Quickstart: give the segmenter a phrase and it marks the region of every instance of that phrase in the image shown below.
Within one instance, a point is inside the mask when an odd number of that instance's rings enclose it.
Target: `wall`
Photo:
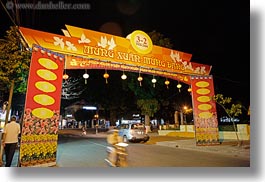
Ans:
[[[194,138],[195,136],[195,132],[194,125],[180,125],[180,130],[158,130],[158,134],[162,136],[174,136],[188,138]],[[250,126],[246,124],[237,124],[238,131],[237,133],[240,140],[250,140]],[[237,140],[236,133],[232,131],[219,131],[219,139],[222,140]]]

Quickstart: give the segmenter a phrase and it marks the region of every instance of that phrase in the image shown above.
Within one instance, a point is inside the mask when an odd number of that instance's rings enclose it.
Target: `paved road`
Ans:
[[[136,146],[129,145],[129,166],[134,167],[249,167],[249,161],[250,160],[238,157],[228,156],[224,154],[219,154],[200,151],[182,149],[178,148],[168,147],[157,145],[134,145]]]
[[[59,139],[59,143],[57,153],[57,166],[60,167],[108,167],[105,162],[104,160],[106,157],[106,148],[107,144],[105,138],[94,138],[66,137],[60,137]]]
[[[232,145],[225,145],[206,147],[205,146],[199,147],[195,147],[195,140],[189,139],[191,140],[182,140],[158,142],[157,144],[130,144],[128,147],[128,163],[129,167],[201,167],[205,166],[210,167],[214,166],[223,167],[250,167],[250,157],[249,153],[250,151],[248,146],[239,147]],[[103,159],[106,157],[106,134],[102,133],[95,134],[93,133],[84,137],[80,136],[80,132],[78,131],[73,133],[65,133],[59,135],[57,155],[57,167],[108,167]],[[12,166],[16,166],[18,159],[18,154],[16,153]]]
[[[250,167],[250,162],[248,158],[243,158],[239,156],[229,156],[225,154],[221,153],[208,152],[202,151],[190,150],[170,147],[158,145],[149,145],[143,144],[133,143],[128,145],[128,166],[131,167]],[[57,163],[58,167],[108,167],[104,161],[104,159],[106,156],[106,148],[107,144],[105,138],[80,138],[76,136],[74,137],[61,137],[59,140],[59,144],[57,158]]]

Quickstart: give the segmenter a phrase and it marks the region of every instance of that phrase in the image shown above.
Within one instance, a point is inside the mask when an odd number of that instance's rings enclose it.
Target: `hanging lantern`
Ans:
[[[189,92],[193,91],[192,90],[190,86],[187,90]]]
[[[123,73],[121,77],[122,81],[123,80],[127,79],[127,76],[124,72],[123,70]]]
[[[121,79],[125,80],[126,78],[127,80],[127,75],[123,74],[121,77]]]
[[[109,77],[109,75],[106,70],[103,76],[106,80],[106,85],[108,82],[107,78],[108,80]]]
[[[89,78],[89,74],[87,74],[87,70],[86,69],[84,75],[83,73],[83,77],[85,80],[85,84],[87,84],[87,79]]]
[[[138,78],[137,78],[139,82],[140,86],[142,86],[141,81],[142,83],[143,77],[141,77],[140,73]]]
[[[67,75],[66,70],[66,65],[64,61],[64,70],[63,79],[66,80],[69,78],[69,75]]]
[[[137,79],[139,82],[140,86],[142,86],[141,81],[142,83],[143,78],[140,73],[141,73],[141,66],[139,69],[139,75]]]
[[[68,75],[65,73],[64,72],[63,79],[66,80],[69,78],[69,75]]]
[[[86,79],[90,78],[89,77],[89,76],[86,72],[84,75],[83,73],[83,78]]]
[[[153,79],[151,81],[153,84],[154,89],[155,88],[155,84],[157,81],[154,76],[153,74]]]
[[[166,85],[168,90],[169,87],[168,86],[170,83],[171,82],[167,79],[166,78],[165,85]]]
[[[180,93],[180,88],[183,86],[179,83],[178,82],[177,87],[179,90]]]

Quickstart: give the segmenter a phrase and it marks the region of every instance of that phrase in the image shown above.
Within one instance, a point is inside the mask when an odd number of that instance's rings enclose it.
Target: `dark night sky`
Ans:
[[[150,0],[88,0],[84,1],[71,1],[74,3],[89,3],[92,8],[85,10],[20,10],[20,21],[18,25],[34,29],[58,34],[62,34],[61,30],[66,24],[93,30],[105,32],[124,37],[135,30],[141,30],[146,32],[150,32],[154,30],[161,33],[170,39],[173,44],[173,49],[193,54],[191,61],[204,64],[212,65],[212,69],[211,74],[213,74],[216,93],[221,93],[227,96],[231,96],[235,100],[243,101],[248,106],[250,99],[250,2],[245,0],[235,0],[231,1],[225,0],[219,0],[215,1],[211,0],[202,1],[194,0],[177,1],[169,0],[158,1]],[[3,7],[0,8],[1,30],[0,35],[3,36],[12,23],[4,11]],[[117,25],[114,29],[110,30],[108,25],[113,25]],[[41,3],[50,2],[42,0]],[[7,1],[3,0],[5,6]],[[65,0],[64,3],[69,2]]]

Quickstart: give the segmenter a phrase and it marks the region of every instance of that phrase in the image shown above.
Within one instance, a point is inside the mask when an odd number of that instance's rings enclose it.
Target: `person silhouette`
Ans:
[[[11,167],[11,165],[15,151],[17,147],[18,141],[18,137],[21,131],[20,130],[20,126],[17,122],[16,124],[16,116],[12,116],[11,119],[10,123],[7,123],[4,127],[3,133],[2,146],[4,147],[5,155],[6,162],[5,167]]]

